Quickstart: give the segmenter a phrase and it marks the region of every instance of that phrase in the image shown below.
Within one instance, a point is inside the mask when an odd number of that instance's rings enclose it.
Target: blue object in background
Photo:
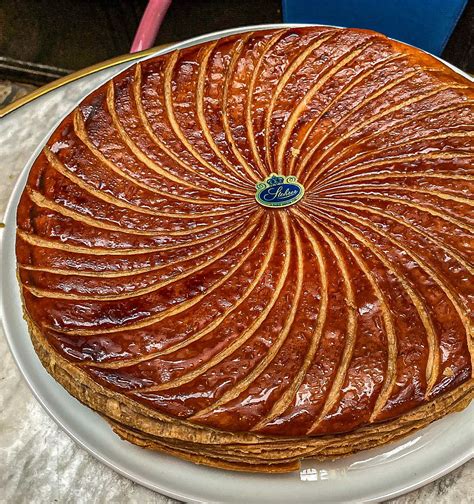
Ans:
[[[446,44],[468,0],[282,0],[284,21],[291,23],[308,23],[333,25],[346,27],[365,28],[375,30],[393,38],[413,45],[436,55],[440,55]]]

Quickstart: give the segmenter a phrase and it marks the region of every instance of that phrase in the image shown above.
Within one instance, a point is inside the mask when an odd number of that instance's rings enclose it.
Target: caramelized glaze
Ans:
[[[155,411],[208,428],[280,436],[311,436],[350,432],[368,424],[395,419],[471,380],[473,272],[473,85],[428,55],[369,31],[320,28],[300,28],[246,33],[139,62],[91,94],[59,126],[32,167],[18,210],[17,258],[26,314],[55,352],[82,370],[96,383]],[[296,176],[305,189],[304,199],[285,209],[262,208],[255,201],[255,184],[273,173]]]

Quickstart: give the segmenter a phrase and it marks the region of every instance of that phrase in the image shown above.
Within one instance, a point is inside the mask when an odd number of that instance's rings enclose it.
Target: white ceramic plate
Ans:
[[[25,167],[13,191],[5,216],[5,228],[2,233],[1,282],[1,316],[9,345],[17,365],[37,399],[48,413],[74,440],[95,457],[124,476],[161,493],[188,502],[222,502],[297,503],[321,502],[328,503],[375,502],[391,498],[419,487],[447,473],[470,459],[473,455],[474,424],[473,419],[474,405],[460,413],[453,414],[398,442],[331,462],[304,461],[301,472],[284,475],[266,475],[230,472],[192,464],[173,457],[144,450],[121,440],[97,414],[81,404],[52,379],[43,368],[32,347],[26,324],[23,319],[19,288],[16,278],[15,242],[16,208],[31,165],[49,136],[48,134]],[[235,33],[264,27],[257,26],[224,31],[196,38],[168,48],[161,53]],[[266,25],[267,29],[286,25]]]

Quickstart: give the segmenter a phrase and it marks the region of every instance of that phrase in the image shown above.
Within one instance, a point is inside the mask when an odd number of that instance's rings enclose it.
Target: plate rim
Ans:
[[[159,487],[141,476],[129,471],[102,454],[79,437],[69,425],[65,424],[48,404],[48,401],[37,387],[22,364],[22,359],[17,351],[10,328],[9,316],[5,304],[5,293],[6,275],[2,274],[0,289],[0,322],[3,328],[7,345],[15,363],[22,377],[35,398],[53,421],[77,444],[96,459],[105,465],[128,479],[154,491],[173,498],[192,503],[211,502],[207,501],[197,500],[190,495],[180,493],[176,488]],[[125,71],[139,61],[144,61],[169,52],[228,36],[257,30],[319,26],[341,28],[337,26],[308,23],[275,23],[271,24],[250,25],[217,31],[184,40],[144,55],[137,54],[137,57],[117,64],[129,64],[115,71],[104,81],[100,83],[88,92],[86,96],[92,93],[106,82]],[[0,229],[0,273],[4,268],[9,259],[6,248],[8,234],[16,232],[16,215],[17,201],[25,184],[29,170],[51,135],[62,121],[70,112],[70,110],[61,117],[41,140],[18,175],[5,208],[4,217],[5,228]],[[365,502],[378,502],[397,497],[421,487],[443,476],[464,464],[474,457],[474,449],[468,449],[450,462],[440,464],[439,469],[433,471],[423,478],[414,477],[413,482],[400,488],[380,494],[370,496]],[[448,67],[474,83],[474,78],[441,58],[421,49],[416,48],[435,58]],[[73,109],[85,98],[82,97],[74,101]],[[112,68],[108,67],[97,70],[93,75]],[[74,81],[69,81],[48,92],[58,89]],[[9,223],[14,223],[14,229],[7,228]],[[88,77],[91,73],[81,76],[78,80]],[[474,411],[474,407],[472,403],[467,409]],[[415,47],[402,41],[405,46]],[[43,372],[48,374],[44,367]]]

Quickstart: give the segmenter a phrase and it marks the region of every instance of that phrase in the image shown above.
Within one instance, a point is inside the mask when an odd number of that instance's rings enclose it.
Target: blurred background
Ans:
[[[474,73],[474,0],[246,0],[172,0],[156,36],[152,37],[151,45],[155,46],[183,40],[197,35],[232,27],[256,24],[286,22],[322,23],[374,29],[437,54],[467,72]],[[147,0],[0,0],[0,107],[8,104],[38,87],[77,70],[130,51],[142,17],[148,4]]]

